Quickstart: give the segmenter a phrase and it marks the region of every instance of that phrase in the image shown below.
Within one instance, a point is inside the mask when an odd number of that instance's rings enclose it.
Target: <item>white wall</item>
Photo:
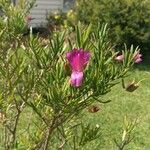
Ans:
[[[34,18],[29,24],[29,26],[36,27],[34,26],[39,26],[43,25],[43,27],[46,23],[46,14],[50,11],[58,9],[62,9],[63,7],[63,0],[36,0],[36,4],[37,6],[33,8],[32,9],[30,13],[30,17]]]

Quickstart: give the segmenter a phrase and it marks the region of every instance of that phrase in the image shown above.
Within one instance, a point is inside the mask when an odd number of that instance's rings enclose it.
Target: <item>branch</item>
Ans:
[[[14,99],[17,112],[16,117],[15,115],[15,120],[13,129],[9,128],[9,127],[10,126],[5,126],[8,127],[6,128],[10,130],[8,131],[10,131],[12,135],[11,136],[10,142],[7,147],[9,149],[13,147],[14,147],[16,139],[16,133],[19,120],[20,115],[22,111],[22,109],[21,111],[17,103],[16,99]]]
[[[56,126],[55,123],[57,118],[55,117],[54,117],[50,126],[48,129],[48,133],[46,137],[46,138],[43,150],[47,150],[49,145],[49,140],[50,142],[51,135]]]

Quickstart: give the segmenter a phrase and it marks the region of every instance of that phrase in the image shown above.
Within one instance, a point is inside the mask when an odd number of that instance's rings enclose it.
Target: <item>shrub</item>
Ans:
[[[103,23],[102,22],[108,23],[111,30],[110,34],[111,40],[115,41],[119,47],[124,43],[125,43],[129,46],[132,44],[139,45],[143,49],[149,49],[150,43],[150,31],[149,33],[150,25],[150,1],[146,0],[95,0],[78,0],[76,5],[75,14],[77,15],[77,19],[86,24],[92,23],[93,24],[97,25],[97,22]]]
[[[10,2],[12,1],[6,0],[0,0],[0,6],[2,13],[0,24],[1,28],[6,28],[10,31],[8,32],[14,32],[11,34],[19,34],[24,33],[27,29],[27,25],[28,21],[27,16],[28,18],[29,11],[32,7],[34,5],[34,1],[29,2],[31,3],[24,1],[26,0],[22,0],[18,1],[18,5],[17,5],[14,7],[12,3]],[[6,21],[3,21],[4,20]]]
[[[75,12],[72,10],[66,11],[68,12],[64,12],[61,10],[54,10],[56,11],[52,11],[48,13],[46,17],[48,22],[47,24],[48,28],[52,31],[56,30],[65,29],[69,27],[73,27],[74,29],[74,27],[77,22],[76,15],[75,17]]]
[[[64,25],[64,21],[66,18],[66,13],[61,11],[62,10],[54,10],[56,11],[49,12],[46,17],[48,22],[47,26],[51,29],[49,30],[53,30],[52,31],[56,29],[60,29],[62,25],[63,26]]]
[[[138,48],[131,47],[129,52],[126,48],[122,53],[121,59],[115,59],[117,54],[114,51],[108,39],[108,34],[107,25],[100,26],[99,24],[95,30],[91,30],[91,25],[87,26],[82,26],[79,23],[75,28],[75,36],[74,40],[71,40],[67,32],[56,32],[48,39],[46,44],[41,43],[41,38],[33,36],[31,31],[29,37],[23,40],[22,30],[20,26],[24,27],[27,21],[23,18],[26,16],[26,12],[21,9],[23,5],[12,6],[10,2],[6,0],[2,2],[8,2],[7,5],[1,5],[6,12],[3,13],[6,17],[9,13],[9,17],[5,20],[5,17],[0,18],[0,87],[0,137],[3,137],[0,141],[0,149],[41,149],[45,150],[52,149],[85,149],[85,145],[91,141],[97,139],[100,135],[100,128],[96,126],[92,126],[84,122],[80,119],[83,115],[82,111],[87,107],[91,105],[95,102],[106,103],[110,101],[103,99],[106,94],[117,84],[120,79],[125,78],[129,69],[131,69],[135,62],[139,62],[141,56],[139,53]],[[130,123],[125,126],[123,137],[121,141],[115,140],[117,146],[123,148],[130,142],[132,138],[130,134],[133,129],[133,125]],[[136,89],[138,85],[134,82],[125,89],[131,92]],[[96,111],[94,107],[91,112]],[[17,17],[21,15],[21,19]]]

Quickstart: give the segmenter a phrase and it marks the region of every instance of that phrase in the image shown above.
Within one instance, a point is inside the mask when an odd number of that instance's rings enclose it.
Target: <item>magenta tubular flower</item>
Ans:
[[[124,55],[122,53],[120,56],[119,54],[116,58],[115,56],[115,60],[120,61],[118,62],[122,62],[124,59]]]
[[[83,77],[84,77],[83,73],[84,69],[89,61],[90,57],[90,53],[87,51],[82,50],[84,49],[74,49],[70,52],[68,52],[66,56],[70,64],[72,72],[71,77],[71,85],[76,86],[74,87],[78,87],[82,85]]]
[[[140,63],[142,60],[141,56],[142,58],[142,54],[141,54],[138,52],[137,52],[134,57],[135,58],[133,58],[135,63]]]

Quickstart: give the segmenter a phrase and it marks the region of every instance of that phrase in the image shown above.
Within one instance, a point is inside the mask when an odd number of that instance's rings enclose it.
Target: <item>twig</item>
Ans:
[[[8,145],[8,150],[11,146],[12,148],[15,144],[16,138],[16,133],[19,120],[19,119],[21,112],[21,111],[17,103],[16,99],[13,101],[15,101],[15,105],[17,110],[17,112],[15,120],[13,129],[11,131],[12,135],[9,146]]]
[[[59,132],[61,135],[60,141],[61,140],[62,140],[62,144],[60,146],[59,144],[58,150],[62,150],[67,141],[66,141],[65,137],[65,133],[63,132],[62,134],[62,131],[58,128],[60,127],[57,128]]]
[[[49,143],[51,136],[52,133],[55,128],[55,123],[57,118],[56,117],[55,115],[50,126],[48,129],[48,133],[46,137],[46,140],[45,141],[43,150],[47,150],[49,145]]]

